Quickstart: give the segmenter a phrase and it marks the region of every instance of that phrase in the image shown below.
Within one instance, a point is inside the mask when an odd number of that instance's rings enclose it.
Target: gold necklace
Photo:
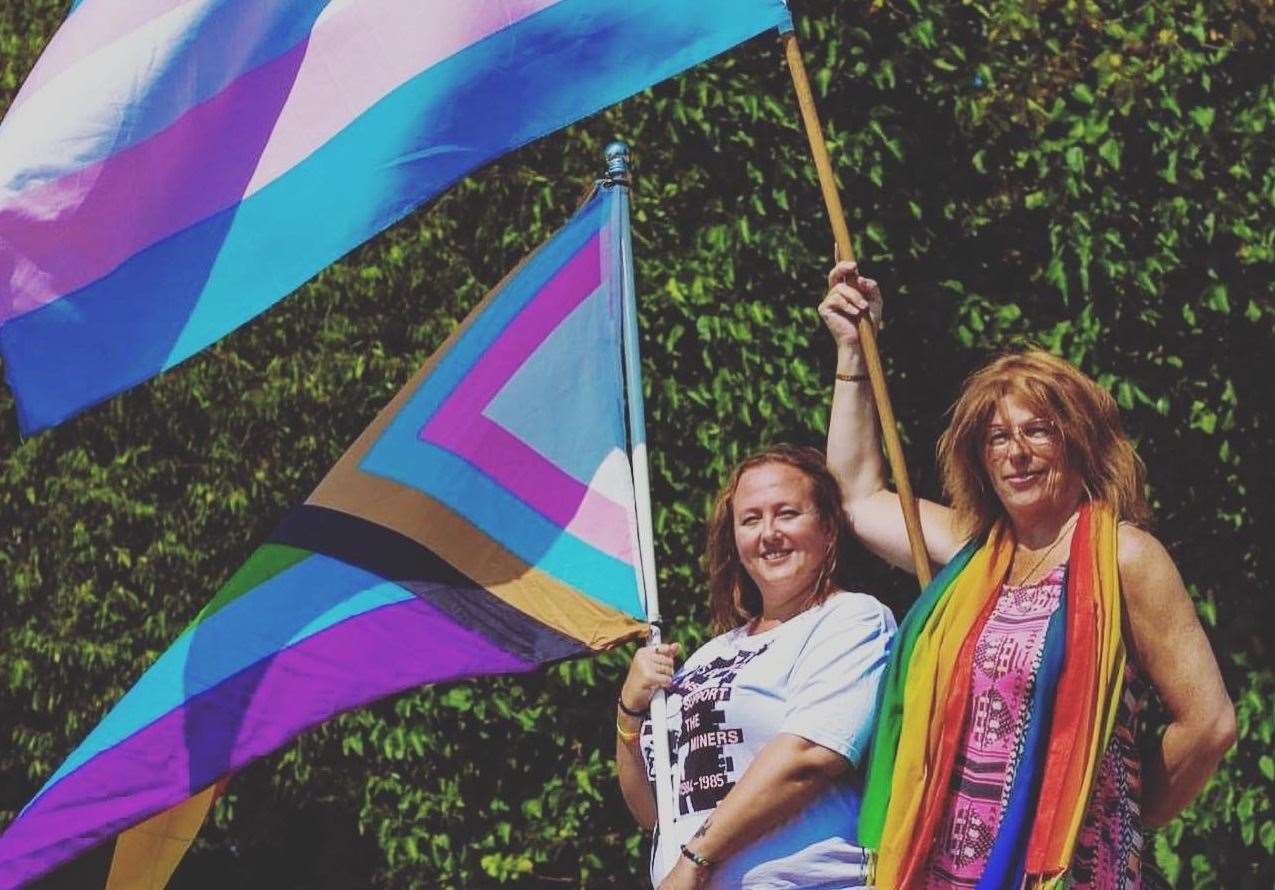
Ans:
[[[1053,541],[1027,572],[1022,575],[1017,583],[1010,581],[1008,586],[1015,587],[1022,586],[1045,561],[1063,539],[1078,519],[1078,513],[1075,513],[1067,522]],[[1015,548],[1021,548],[1022,544],[1018,544]]]

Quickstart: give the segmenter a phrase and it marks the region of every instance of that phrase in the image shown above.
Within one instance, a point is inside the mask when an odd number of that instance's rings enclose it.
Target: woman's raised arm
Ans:
[[[877,282],[859,275],[856,263],[839,262],[829,274],[829,290],[818,309],[837,346],[837,375],[834,386],[827,443],[827,464],[841,487],[844,508],[854,532],[867,549],[893,565],[914,572],[909,543],[898,496],[888,489],[871,388],[856,326],[858,317],[868,311],[877,322],[881,319],[882,299]],[[964,542],[949,508],[923,499],[917,503],[930,560],[938,566],[947,562]]]

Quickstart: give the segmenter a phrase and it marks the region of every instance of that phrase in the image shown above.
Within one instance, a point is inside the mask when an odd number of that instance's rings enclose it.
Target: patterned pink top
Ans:
[[[955,764],[952,784],[926,870],[924,887],[928,890],[975,887],[987,863],[1024,740],[1032,689],[1042,656],[1047,624],[1061,599],[1065,566],[1059,566],[1037,583],[1015,587],[1004,585],[975,650],[970,705],[964,729],[964,744]],[[1137,743],[1137,717],[1145,697],[1145,682],[1130,659],[1122,699],[1111,741],[1104,753],[1073,858],[1069,887],[1108,890],[1138,890],[1141,880],[1140,764]]]

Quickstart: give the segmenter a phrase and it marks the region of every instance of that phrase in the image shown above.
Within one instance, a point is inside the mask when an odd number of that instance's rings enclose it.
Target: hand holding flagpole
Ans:
[[[628,221],[629,153],[626,143],[616,142],[606,146],[607,183],[622,190],[615,207],[621,232],[623,281],[622,286],[625,290],[623,327],[625,387],[628,398],[630,458],[634,485],[638,541],[640,553],[640,581],[651,631],[646,645],[653,648],[661,644],[660,612],[655,562],[643,401],[632,252]],[[654,695],[649,706],[653,737],[657,823],[661,838],[674,838],[675,802],[667,725],[665,693],[661,688]],[[663,861],[657,864],[660,873],[671,871],[676,861],[670,843],[662,843],[657,848]]]

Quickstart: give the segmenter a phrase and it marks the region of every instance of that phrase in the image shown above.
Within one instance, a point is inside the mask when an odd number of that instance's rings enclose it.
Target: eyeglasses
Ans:
[[[1058,432],[1056,424],[1052,421],[1044,419],[1033,419],[1023,424],[1010,427],[996,426],[989,429],[985,439],[985,446],[988,452],[994,455],[1002,455],[1009,450],[1011,441],[1018,439],[1029,449],[1047,448],[1056,444]]]

